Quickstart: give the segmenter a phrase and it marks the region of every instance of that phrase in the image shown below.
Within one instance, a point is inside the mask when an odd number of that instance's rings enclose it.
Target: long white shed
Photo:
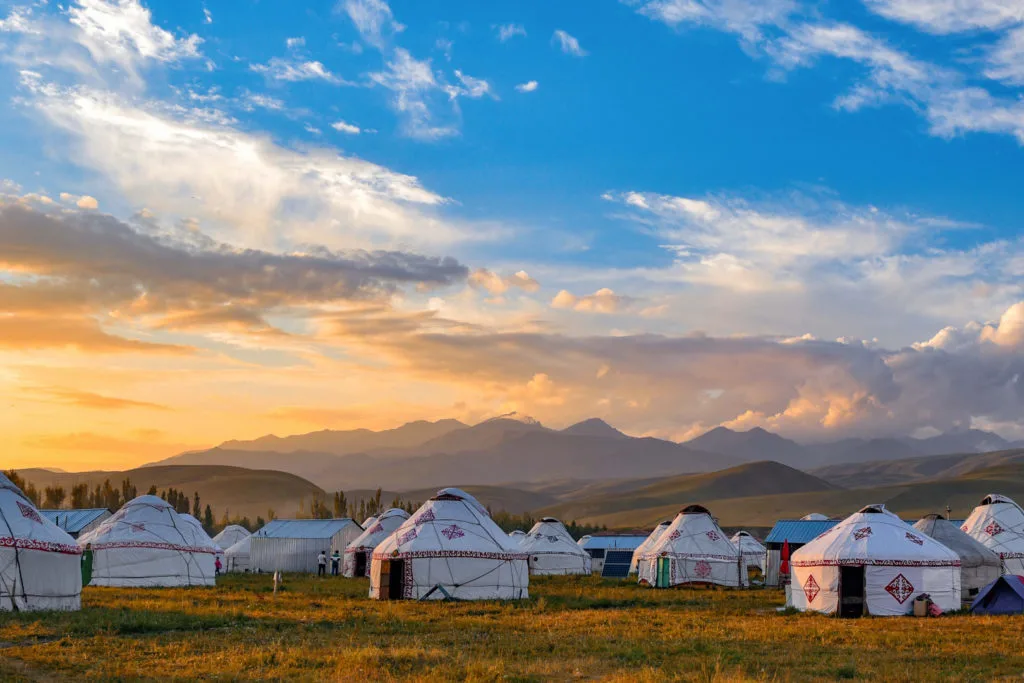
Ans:
[[[317,557],[321,551],[331,555],[335,549],[342,554],[349,543],[359,536],[363,531],[362,527],[351,519],[298,520],[273,520],[250,537],[249,564],[251,571],[269,573],[277,571],[315,573],[317,569]]]

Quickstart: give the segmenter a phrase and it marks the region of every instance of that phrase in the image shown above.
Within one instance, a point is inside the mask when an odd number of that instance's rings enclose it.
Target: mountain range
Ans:
[[[570,482],[576,488],[596,483],[712,472],[745,463],[771,460],[797,469],[846,478],[861,470],[879,469],[878,462],[905,461],[953,453],[975,453],[1024,447],[1024,442],[1011,443],[993,433],[977,430],[963,430],[921,439],[911,437],[864,439],[853,438],[805,445],[757,427],[744,432],[718,427],[683,444],[650,437],[631,437],[599,419],[589,419],[560,430],[550,429],[531,417],[512,413],[469,426],[457,420],[415,421],[390,430],[325,430],[285,437],[270,435],[247,441],[230,440],[210,449],[184,453],[153,465],[219,465],[288,471],[328,490],[384,487],[393,491],[445,485],[454,481],[469,485],[508,486],[511,481],[531,486],[541,482]]]

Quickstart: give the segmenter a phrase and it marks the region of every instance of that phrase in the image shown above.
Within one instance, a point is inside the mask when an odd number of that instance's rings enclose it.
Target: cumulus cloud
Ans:
[[[584,57],[589,54],[581,47],[578,39],[563,30],[559,29],[554,31],[552,39],[560,48],[563,53],[578,57]]]
[[[537,90],[539,86],[538,82],[536,80],[532,80],[525,83],[520,84],[515,86],[516,90],[521,93],[526,93],[533,92]]]
[[[521,270],[505,278],[494,272],[484,268],[480,268],[471,273],[468,281],[471,287],[485,290],[495,296],[504,294],[512,288],[518,288],[526,292],[537,292],[541,285],[525,271]]]
[[[335,129],[336,131],[352,135],[358,135],[365,131],[358,126],[341,120],[331,123],[331,127]]]
[[[578,296],[566,290],[562,290],[551,300],[551,307],[561,309],[570,309],[581,312],[612,314],[620,311],[630,300],[626,297],[618,295],[609,288],[603,288],[590,295]]]

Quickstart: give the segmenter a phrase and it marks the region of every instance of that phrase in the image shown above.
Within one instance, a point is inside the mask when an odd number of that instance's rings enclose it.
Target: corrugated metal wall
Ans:
[[[346,546],[363,532],[358,525],[352,524],[329,539],[266,538],[255,535],[251,537],[250,552],[250,567],[252,571],[271,573],[275,571],[309,573],[317,573],[317,557],[321,551],[326,551],[329,556],[335,549],[343,554]]]

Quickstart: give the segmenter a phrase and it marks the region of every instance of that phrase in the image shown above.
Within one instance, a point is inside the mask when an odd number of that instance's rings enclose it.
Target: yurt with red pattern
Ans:
[[[390,535],[409,518],[409,514],[404,510],[397,508],[392,508],[378,515],[369,519],[363,532],[345,548],[343,559],[342,575],[349,578],[369,576],[373,551],[380,543]]]
[[[682,584],[701,583],[745,588],[748,584],[746,564],[742,554],[720,528],[708,509],[700,505],[691,505],[682,509],[670,525],[659,538],[638,560],[638,579],[641,584],[657,587],[669,587]]]
[[[370,597],[378,599],[416,599],[507,600],[528,598],[529,576],[527,555],[490,517],[478,501],[458,489],[443,489],[378,545],[372,556]]]
[[[853,617],[865,615],[893,616],[910,614],[914,598],[925,592],[942,611],[959,609],[961,605],[961,560],[957,553],[906,523],[882,505],[870,505],[850,516],[793,553],[791,560],[791,587],[793,606],[799,610]]]
[[[0,611],[79,610],[82,585],[81,570],[81,551],[73,538],[40,514],[38,510],[19,488],[4,475],[0,473]]]
[[[986,496],[974,510],[961,527],[965,533],[1000,556],[1003,574],[1020,575],[1024,574],[1024,512],[1018,504],[1008,497],[994,493]]]
[[[184,519],[165,501],[157,496],[145,495],[131,500],[98,528],[78,539],[79,547],[91,546],[94,558],[91,586],[139,587],[211,586],[215,584],[215,555],[218,549],[204,531],[194,523]]]

